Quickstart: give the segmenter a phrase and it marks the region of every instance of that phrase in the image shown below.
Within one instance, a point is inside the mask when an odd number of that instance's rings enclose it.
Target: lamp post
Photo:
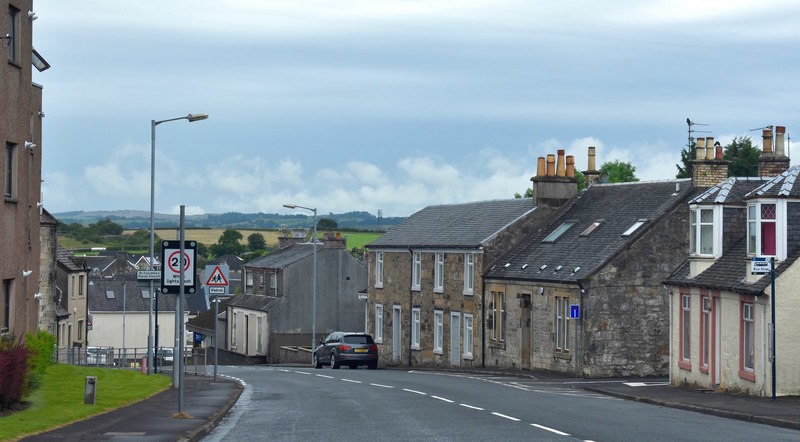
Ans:
[[[312,354],[316,346],[316,339],[315,335],[316,323],[316,296],[317,274],[317,224],[316,220],[317,216],[317,209],[291,204],[284,204],[283,206],[290,209],[304,209],[313,212],[313,261],[312,304],[312,344],[311,348]]]
[[[162,120],[151,120],[151,168],[150,211],[150,245],[149,270],[154,270],[154,196],[155,174],[155,152],[156,126],[162,123],[185,119],[191,122],[208,119],[208,114],[189,114],[185,116]],[[151,375],[153,371],[154,356],[153,349],[153,310],[154,284],[152,278],[150,281],[150,295],[148,325],[147,375]]]

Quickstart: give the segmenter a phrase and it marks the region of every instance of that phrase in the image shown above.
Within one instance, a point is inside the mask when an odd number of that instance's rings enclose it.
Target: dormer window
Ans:
[[[698,208],[690,210],[690,250],[692,255],[706,256],[710,256],[714,255],[714,223],[713,208]]]
[[[782,244],[780,229],[778,227],[778,223],[783,217],[784,208],[781,204],[772,202],[749,203],[747,213],[747,248],[748,254],[763,256],[775,256],[779,259],[785,259],[785,244]]]

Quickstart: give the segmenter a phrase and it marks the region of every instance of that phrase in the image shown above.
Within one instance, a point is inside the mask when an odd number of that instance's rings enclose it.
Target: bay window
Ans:
[[[690,224],[691,228],[690,237],[690,242],[691,254],[696,255],[709,256],[714,255],[714,212],[713,208],[697,208],[690,211]]]
[[[780,244],[784,236],[781,232],[779,220],[783,218],[784,210],[785,206],[781,206],[780,203],[768,202],[761,202],[749,204],[747,210],[747,252],[752,255],[769,256],[774,256],[778,259],[785,259],[785,244]]]

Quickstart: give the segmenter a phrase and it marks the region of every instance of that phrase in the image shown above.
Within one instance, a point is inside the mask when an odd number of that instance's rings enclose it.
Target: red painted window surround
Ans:
[[[690,327],[690,321],[691,317],[689,309],[689,317],[684,317],[683,298],[691,293],[681,291],[679,297],[680,318],[679,322],[680,324],[679,337],[678,364],[679,368],[685,370],[692,371],[691,359],[684,359],[684,327]]]
[[[752,371],[744,369],[744,364],[745,352],[744,347],[745,343],[744,328],[744,304],[754,304],[754,297],[749,295],[740,295],[740,299],[739,314],[740,318],[739,349],[739,367],[738,374],[740,378],[751,382],[755,382],[755,373],[754,368]],[[756,328],[754,322],[753,327],[754,334]]]

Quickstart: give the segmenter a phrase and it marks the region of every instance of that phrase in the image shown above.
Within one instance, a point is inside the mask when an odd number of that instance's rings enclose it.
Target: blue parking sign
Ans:
[[[580,317],[580,308],[578,304],[571,304],[570,307],[570,319],[579,319]]]

